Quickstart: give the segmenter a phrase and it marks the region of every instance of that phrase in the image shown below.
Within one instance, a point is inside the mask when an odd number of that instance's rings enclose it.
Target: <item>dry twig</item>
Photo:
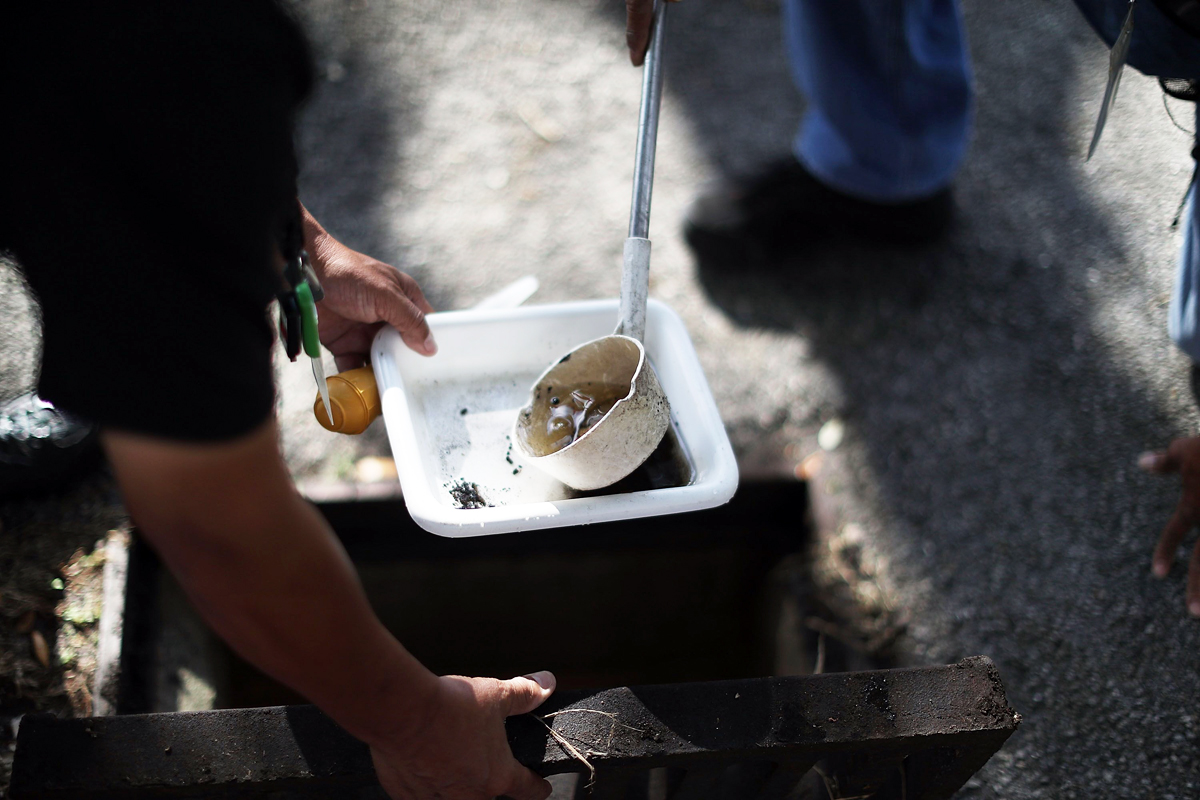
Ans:
[[[584,754],[582,753],[563,736],[553,729],[554,728],[540,716],[534,715],[532,716],[544,725],[555,740],[564,750],[569,755],[582,763],[589,770],[589,780],[587,786],[589,787],[595,783],[595,769]]]

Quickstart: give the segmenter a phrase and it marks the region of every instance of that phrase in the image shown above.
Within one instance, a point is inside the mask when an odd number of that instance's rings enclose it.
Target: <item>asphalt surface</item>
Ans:
[[[1150,577],[1149,553],[1178,496],[1175,482],[1141,475],[1134,466],[1138,453],[1195,431],[1198,417],[1187,384],[1187,361],[1166,338],[1166,309],[1180,234],[1170,225],[1189,178],[1191,136],[1171,123],[1155,81],[1127,72],[1101,148],[1090,164],[1083,159],[1103,89],[1107,51],[1067,0],[966,4],[978,91],[975,139],[956,187],[959,218],[948,239],[903,253],[859,243],[826,243],[773,268],[699,268],[679,235],[681,214],[702,183],[784,153],[803,108],[786,75],[776,1],[688,0],[671,9],[666,83],[651,231],[655,245],[651,293],[680,312],[691,333],[731,436],[749,471],[788,471],[817,449],[816,433],[831,418],[845,422],[844,442],[824,457],[817,491],[836,497],[839,531],[853,530],[884,594],[911,619],[899,653],[904,664],[946,663],[977,653],[993,657],[1024,723],[961,798],[1194,797],[1200,794],[1200,623],[1184,618],[1184,565],[1162,582]],[[417,276],[438,309],[465,307],[524,274],[536,274],[543,285],[534,302],[616,296],[627,219],[640,75],[625,60],[621,3],[549,0],[350,3],[308,0],[302,6],[319,51],[323,83],[302,124],[303,199],[336,236]],[[315,429],[307,365],[281,366],[286,450],[297,476],[345,476],[360,456],[388,451],[378,425],[361,440],[339,439]],[[10,322],[0,372],[9,395],[29,376],[27,335]],[[0,301],[20,319],[21,305],[5,282]],[[1191,107],[1171,100],[1177,120],[1191,130]]]

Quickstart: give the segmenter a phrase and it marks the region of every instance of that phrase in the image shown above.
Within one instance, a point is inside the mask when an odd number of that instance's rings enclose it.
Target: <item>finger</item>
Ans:
[[[514,800],[546,800],[552,792],[551,784],[526,767],[522,766],[513,760],[513,771],[507,786],[501,794]]]
[[[653,0],[626,0],[627,12],[627,26],[626,35],[631,61],[634,66],[639,66],[643,63],[649,40],[649,31],[653,14]]]
[[[417,281],[405,273],[397,271],[396,275],[402,290],[419,309],[425,314],[434,313],[435,310],[425,297]]]
[[[1174,440],[1166,451],[1150,452],[1143,453],[1138,459],[1138,466],[1145,471],[1150,473],[1159,474],[1178,472],[1182,465],[1182,447],[1181,443],[1186,440]]]
[[[547,671],[542,671],[506,681],[509,705],[505,716],[517,715],[531,712],[543,703],[554,691],[556,684],[556,680],[553,674]]]
[[[1200,618],[1200,544],[1196,545],[1193,549],[1190,561],[1187,591],[1187,601],[1188,613],[1193,617]]]
[[[1181,502],[1161,535],[1154,552],[1152,564],[1153,573],[1158,577],[1165,577],[1169,572],[1174,560],[1175,552],[1185,536],[1194,525],[1194,519]]]
[[[381,307],[376,308],[377,315],[397,330],[408,347],[418,353],[429,356],[436,354],[437,346],[432,333],[425,318],[425,313],[398,286],[394,292],[389,292]]]
[[[343,354],[335,357],[335,364],[339,373],[365,366],[367,362],[365,354]]]

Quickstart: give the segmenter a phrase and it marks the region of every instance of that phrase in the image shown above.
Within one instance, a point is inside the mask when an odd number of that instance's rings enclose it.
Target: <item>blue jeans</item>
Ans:
[[[969,136],[973,102],[970,67],[961,15],[955,0],[786,0],[784,7],[785,38],[793,78],[808,102],[808,110],[792,146],[797,159],[822,182],[848,195],[878,202],[901,202],[929,196],[950,185],[965,153]],[[1151,0],[1138,0],[1128,64],[1146,74],[1182,78],[1200,78],[1200,39],[1194,38],[1161,14]],[[1183,245],[1167,328],[1172,338],[1194,361],[1200,362],[1200,225],[1194,187],[1189,194]],[[1128,10],[1128,0],[1075,0],[1087,20],[1110,46],[1115,39]]]
[[[852,196],[879,202],[897,202],[925,197],[949,185],[967,147],[973,96],[965,36],[956,0],[788,0],[784,6],[785,36],[793,77],[809,106],[793,146],[798,160],[822,182]]]

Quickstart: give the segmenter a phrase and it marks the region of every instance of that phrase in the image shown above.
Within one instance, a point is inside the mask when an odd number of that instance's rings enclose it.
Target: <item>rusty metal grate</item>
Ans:
[[[820,798],[898,800],[948,799],[1011,735],[1021,719],[1008,705],[998,673],[989,659],[979,657],[940,667],[621,688],[592,692],[562,692],[537,713],[509,720],[509,740],[519,761],[554,779],[557,800],[589,797],[598,800],[727,800]],[[366,748],[310,705],[66,720],[35,716],[22,721],[10,793],[14,800],[85,800],[161,798],[382,798]]]

